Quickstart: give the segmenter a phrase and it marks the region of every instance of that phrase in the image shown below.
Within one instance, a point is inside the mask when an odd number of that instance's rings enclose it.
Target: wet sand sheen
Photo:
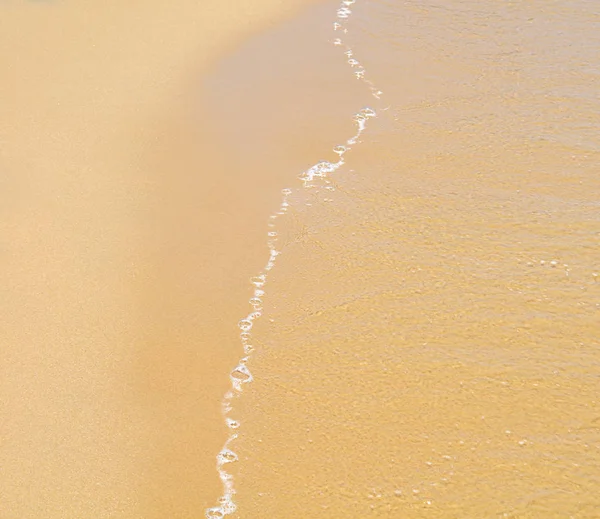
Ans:
[[[196,104],[203,69],[243,38],[297,12],[310,1],[281,2],[266,0],[232,8],[219,2],[135,2],[8,2],[0,6],[0,44],[3,75],[0,85],[1,208],[0,260],[2,360],[0,366],[2,516],[8,518],[71,517],[176,518],[199,517],[221,492],[213,461],[225,434],[219,407],[239,345],[234,327],[248,300],[245,280],[260,266],[265,249],[261,227],[280,193],[259,170],[244,174],[222,166],[219,145],[213,146],[211,128]]]

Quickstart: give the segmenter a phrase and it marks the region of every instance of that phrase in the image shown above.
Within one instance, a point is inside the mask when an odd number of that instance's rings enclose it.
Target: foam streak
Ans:
[[[223,485],[223,492],[218,505],[206,510],[206,518],[211,519],[219,519],[236,512],[237,506],[234,499],[236,493],[233,476],[227,470],[227,466],[238,461],[238,456],[230,446],[238,437],[240,422],[230,416],[234,409],[233,401],[240,396],[245,385],[253,382],[253,377],[247,365],[254,350],[252,338],[252,329],[255,321],[262,316],[265,290],[269,272],[273,269],[281,252],[277,247],[277,221],[284,216],[290,206],[289,200],[293,190],[287,188],[282,190],[282,201],[278,211],[269,217],[267,237],[269,257],[261,272],[250,280],[253,287],[253,294],[249,301],[250,311],[238,324],[244,355],[230,374],[231,388],[223,398],[222,409],[225,422],[230,432],[223,447],[216,457],[216,468]],[[345,164],[344,155],[358,143],[361,135],[365,131],[368,119],[376,117],[376,112],[370,108],[364,108],[353,116],[358,131],[344,143],[333,148],[339,159],[335,162],[321,161],[299,175],[300,180],[305,188],[313,188],[317,180],[326,178]],[[333,43],[343,48],[348,63],[353,70],[355,77],[366,84],[375,98],[379,100],[382,92],[376,88],[372,81],[366,78],[366,72],[363,66],[354,56],[352,49],[343,42],[342,38],[336,38]],[[346,24],[352,13],[350,7],[356,0],[343,0],[336,14],[336,20],[333,25],[334,31],[347,34]]]

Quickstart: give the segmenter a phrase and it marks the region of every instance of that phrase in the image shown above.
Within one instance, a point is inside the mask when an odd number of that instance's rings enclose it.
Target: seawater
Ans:
[[[252,90],[252,72],[269,78],[252,92],[260,117],[247,117],[257,130],[238,145],[246,157],[269,168],[321,153],[340,157],[311,163],[283,193],[282,205],[268,221],[268,264],[253,282],[249,314],[238,324],[246,356],[234,371],[224,410],[232,434],[217,461],[225,492],[220,505],[207,511],[209,517],[365,517],[505,518],[552,517],[594,518],[600,508],[600,377],[600,203],[600,138],[600,15],[594,2],[572,1],[512,3],[453,1],[401,2],[367,0],[331,6],[332,28],[324,43],[341,52],[303,61],[304,43],[316,45],[311,34],[327,11],[319,9],[297,26],[273,35],[270,46],[293,36],[299,45],[285,56],[295,72],[240,68],[239,84]],[[356,103],[355,135],[319,153],[324,127],[339,130],[345,122],[337,106]],[[281,113],[298,115],[299,131],[264,109],[282,99],[286,90],[294,92]],[[327,79],[335,58],[344,61],[348,79]],[[337,95],[319,102],[314,84],[322,90],[335,83]],[[255,109],[236,104],[240,120]],[[223,128],[224,135],[235,135],[239,128]],[[361,92],[345,98],[359,84]]]

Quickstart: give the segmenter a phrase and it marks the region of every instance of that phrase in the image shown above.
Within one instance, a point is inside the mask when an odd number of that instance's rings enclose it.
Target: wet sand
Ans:
[[[262,261],[266,248],[262,239],[262,225],[279,196],[279,188],[268,191],[269,179],[224,167],[211,140],[212,130],[196,104],[203,70],[245,38],[295,14],[310,1],[277,2],[269,0],[234,6],[216,2],[64,2],[3,2],[0,8],[0,212],[1,359],[0,366],[0,477],[2,518],[200,518],[221,492],[213,461],[225,435],[219,407],[239,345],[234,326],[247,301],[246,280]]]

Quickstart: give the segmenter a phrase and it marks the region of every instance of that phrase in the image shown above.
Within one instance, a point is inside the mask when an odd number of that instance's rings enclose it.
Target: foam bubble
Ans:
[[[225,464],[234,462],[238,460],[238,458],[237,454],[229,449],[225,449],[227,448],[221,450],[217,457],[218,460],[221,464]]]
[[[253,379],[251,374],[247,367],[243,364],[239,364],[231,373],[231,377],[235,380],[244,383],[250,382]]]
[[[246,366],[240,363],[230,374],[230,378],[232,385],[236,391],[241,392],[242,390],[242,385],[247,383],[252,382],[253,378],[250,372]]]
[[[240,427],[240,423],[238,421],[228,418],[226,420],[226,425],[231,429],[236,429]]]
[[[262,273],[261,275],[251,278],[250,282],[254,285],[259,288],[263,286],[264,285],[266,280],[266,276]]]
[[[226,488],[231,489],[231,485],[229,483],[233,480],[233,476],[227,472],[223,470],[219,470],[219,474],[224,483],[228,484]],[[231,492],[234,493],[236,492]]]
[[[365,117],[370,118],[374,117],[376,116],[376,112],[372,109],[367,107],[362,109],[361,112]]]
[[[246,332],[248,331],[252,328],[253,324],[248,318],[239,321],[238,326],[242,331]]]
[[[351,10],[347,7],[343,7],[339,9],[338,8],[337,14],[338,18],[345,19],[346,19],[350,16],[351,12]]]
[[[299,178],[304,182],[305,186],[307,186],[313,181],[318,178],[325,178],[328,174],[337,170],[343,162],[339,161],[335,163],[333,163],[326,161],[321,161],[302,173]]]

